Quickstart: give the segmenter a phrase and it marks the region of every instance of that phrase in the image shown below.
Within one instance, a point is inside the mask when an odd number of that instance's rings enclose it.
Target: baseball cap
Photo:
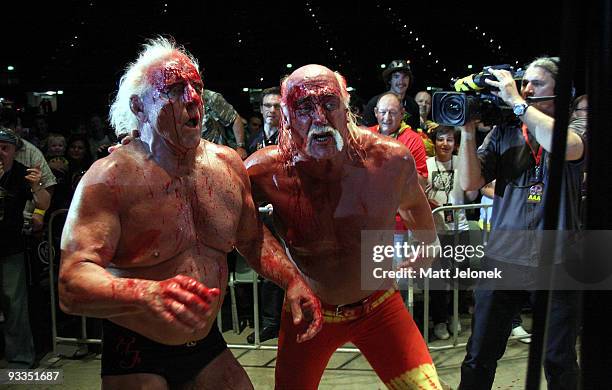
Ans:
[[[19,138],[14,131],[11,130],[6,128],[0,127],[0,142],[6,142],[15,145],[19,144],[18,143]]]

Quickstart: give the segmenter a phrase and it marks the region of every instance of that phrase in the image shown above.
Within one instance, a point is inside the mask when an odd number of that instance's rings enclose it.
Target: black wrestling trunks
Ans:
[[[149,373],[163,376],[169,383],[178,384],[193,380],[199,372],[226,349],[227,345],[215,323],[206,337],[200,340],[176,346],[161,344],[123,327],[104,319],[103,324],[103,344],[102,353],[101,376],[116,375],[123,375],[139,373]]]

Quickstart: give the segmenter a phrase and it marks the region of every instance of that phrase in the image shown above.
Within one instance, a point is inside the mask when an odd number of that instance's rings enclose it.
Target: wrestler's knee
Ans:
[[[245,370],[238,362],[229,349],[226,349],[220,354],[204,368],[200,372],[197,376],[196,381],[196,387],[199,389],[253,389],[251,382]]]
[[[102,390],[121,390],[125,389],[144,390],[166,390],[169,388],[165,379],[159,375],[143,373],[137,373],[139,374],[119,375],[110,375],[102,377]]]

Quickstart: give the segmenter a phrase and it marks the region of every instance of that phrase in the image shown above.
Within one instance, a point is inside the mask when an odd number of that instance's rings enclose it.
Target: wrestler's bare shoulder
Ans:
[[[248,171],[249,176],[252,180],[256,180],[262,177],[268,176],[273,173],[278,173],[282,172],[282,167],[283,165],[279,157],[279,150],[276,145],[272,145],[259,150],[250,155],[245,161],[245,165]]]
[[[140,177],[144,178],[141,172],[161,169],[151,156],[137,140],[118,149],[105,158],[97,160],[90,168],[82,180],[89,184],[103,183],[112,184],[127,184],[132,183]],[[246,172],[242,161],[237,153],[231,148],[203,140],[198,147],[196,162],[205,172],[217,171],[223,174],[230,172],[246,178]]]
[[[215,144],[206,140],[202,140],[199,147],[201,150],[197,158],[198,164],[206,170],[217,170],[221,172],[234,173],[238,175],[242,180],[246,180],[247,176],[246,170],[242,160],[236,151],[227,146]]]
[[[101,159],[96,160],[87,171],[80,181],[81,186],[86,185],[102,184],[115,185],[133,182],[134,174],[137,170],[141,170],[147,163],[147,156],[136,148],[131,143],[118,149],[109,155]]]
[[[399,141],[393,138],[373,132],[367,129],[360,129],[358,139],[365,151],[366,161],[382,167],[399,167],[404,166],[409,167],[408,161],[413,160],[408,148]]]

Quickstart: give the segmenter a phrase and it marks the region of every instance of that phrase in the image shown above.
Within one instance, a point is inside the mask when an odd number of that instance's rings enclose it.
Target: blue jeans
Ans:
[[[527,299],[534,308],[535,291],[518,291],[478,289],[474,292],[475,307],[472,322],[472,334],[467,345],[467,354],[462,364],[460,389],[469,390],[491,389],[494,380],[497,362],[503,356],[512,328],[512,320],[519,312]],[[553,291],[548,322],[548,335],[544,365],[544,369],[549,389],[577,389],[578,370],[576,349],[578,302],[578,293],[574,291]]]
[[[0,258],[0,304],[5,316],[4,332],[5,346],[5,358],[9,364],[9,368],[28,368],[33,366],[35,358],[35,352],[29,319],[26,278],[26,270],[24,253],[19,253]]]

